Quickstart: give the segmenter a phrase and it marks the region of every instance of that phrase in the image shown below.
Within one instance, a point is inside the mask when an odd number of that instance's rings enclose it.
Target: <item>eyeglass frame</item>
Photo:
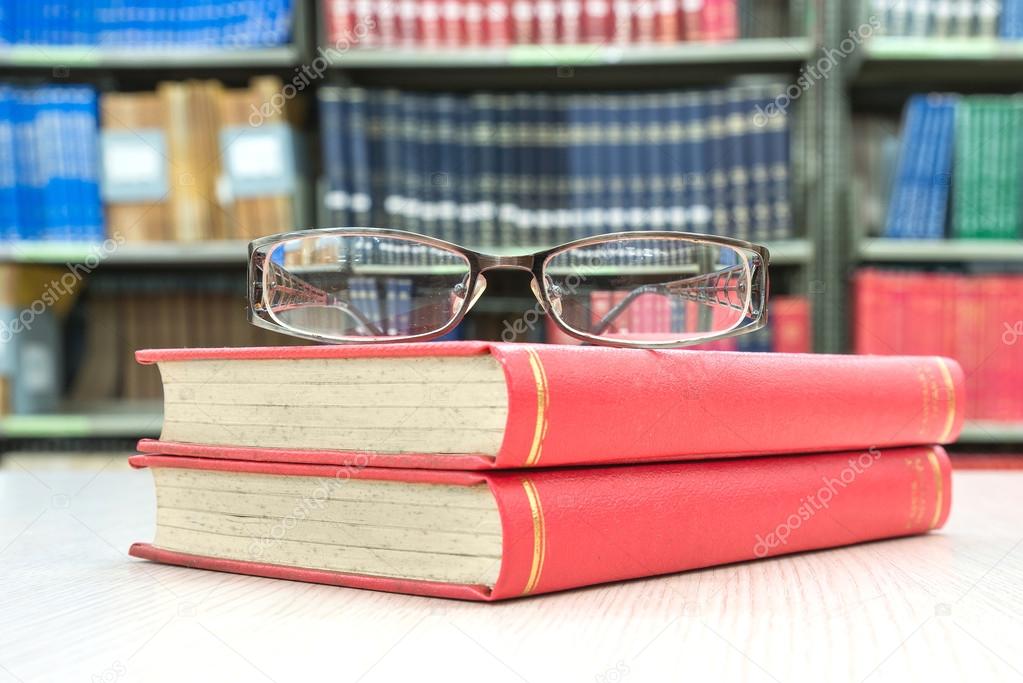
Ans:
[[[626,231],[589,236],[530,253],[515,255],[497,255],[480,252],[435,237],[397,229],[365,227],[334,227],[330,228],[311,228],[265,236],[249,242],[247,267],[248,287],[247,316],[250,323],[258,327],[279,333],[329,344],[409,343],[434,339],[453,331],[475,304],[486,288],[486,279],[478,295],[476,291],[480,276],[491,270],[516,270],[528,272],[532,277],[530,285],[545,314],[551,317],[559,329],[574,338],[602,346],[644,349],[670,349],[705,343],[753,332],[766,326],[768,319],[769,277],[770,253],[766,246],[734,238],[679,231]],[[553,304],[543,283],[544,268],[552,256],[576,248],[624,239],[656,239],[661,238],[684,239],[690,242],[752,251],[762,259],[764,284],[756,319],[747,325],[690,341],[650,342],[633,342],[597,336],[571,328],[553,310]],[[325,237],[333,235],[379,237],[388,237],[412,241],[459,254],[467,260],[469,268],[466,291],[461,306],[446,326],[435,331],[413,335],[367,338],[364,342],[357,339],[339,339],[314,333],[298,331],[274,319],[263,304],[268,269],[255,262],[258,255],[266,256],[265,247],[299,238]],[[750,273],[750,294],[749,309],[753,307],[753,273]],[[748,259],[744,265],[749,268]]]

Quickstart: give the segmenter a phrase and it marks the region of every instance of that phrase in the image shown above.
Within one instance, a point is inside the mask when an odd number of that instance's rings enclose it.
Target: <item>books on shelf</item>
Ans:
[[[681,92],[578,94],[517,92],[513,93],[437,94],[351,88],[322,88],[319,92],[323,139],[325,224],[407,228],[474,247],[551,245],[594,234],[637,229],[670,229],[719,234],[754,240],[783,239],[793,236],[789,183],[789,123],[784,110],[768,117],[763,113],[782,85],[759,84],[722,89]]]
[[[509,45],[594,44],[617,45],[677,43],[683,41],[730,41],[740,37],[739,0],[419,0],[415,2],[397,2],[390,0],[327,0],[323,3],[327,42],[332,45],[387,48],[426,48],[497,47]]]
[[[140,347],[171,344],[182,347],[199,346],[240,346],[291,343],[289,338],[252,326],[247,321],[242,301],[244,296],[241,280],[234,274],[180,274],[174,275],[142,275],[122,274],[115,276],[91,275],[87,292],[69,326],[69,373],[71,380],[67,398],[73,403],[89,404],[156,399],[160,397],[160,381],[156,372],[132,361],[132,353]]]
[[[964,96],[959,103],[956,123],[954,192],[952,232],[955,237],[974,238],[1012,239],[1021,236],[1021,185],[1023,181],[1023,99],[1019,96],[992,96]]]
[[[1014,38],[1012,18],[1018,0],[871,0],[863,3],[866,7],[866,13],[877,19],[875,35],[903,37],[953,38]]]
[[[248,88],[226,88],[217,80],[160,83],[155,92],[107,93],[101,98],[103,191],[110,235],[120,234],[130,241],[248,239],[284,230],[295,223],[294,208],[297,178],[294,136],[284,109],[274,106],[283,85],[279,78],[266,76],[253,78]]]
[[[77,274],[56,267],[0,264],[0,415],[26,415],[48,412],[57,408],[63,383],[61,321],[77,294],[81,284]]]
[[[791,353],[808,353],[812,350],[809,299],[801,296],[772,296],[770,302],[770,315],[766,327],[751,333],[687,347],[692,350],[753,351],[761,352],[772,351]],[[692,325],[695,317],[684,303],[651,297],[645,302],[641,299],[615,322],[618,332],[645,333],[684,332],[687,325]],[[601,319],[615,302],[615,292],[591,292],[590,312],[595,321]],[[582,341],[563,332],[549,316],[545,316],[546,343],[582,345]]]
[[[859,116],[854,122],[857,144],[854,150],[855,183],[861,220],[867,233],[892,238],[926,239],[959,238],[1017,239],[1023,232],[1023,97],[1017,95],[961,95],[932,93],[912,96],[907,103],[898,137],[893,132],[893,121],[883,116]]]
[[[1023,275],[969,275],[872,269],[858,271],[855,281],[854,343],[856,352],[863,354],[938,354],[956,359],[964,370],[967,402],[960,409],[969,419],[1011,421],[1023,421],[1023,376],[1019,350],[1023,338]]]
[[[63,85],[24,87],[0,84],[0,239],[5,241],[24,240],[101,241],[104,233],[96,160],[98,151],[97,94],[91,87]]]
[[[50,0],[35,2],[19,0],[0,0],[0,45],[95,46],[118,49],[156,50],[172,47],[191,47],[229,49],[275,46],[287,43],[292,33],[292,0],[158,0],[147,2],[119,2],[115,0]]]
[[[161,440],[142,440],[132,466],[152,469],[158,496],[156,538],[130,547],[135,557],[205,569],[431,596],[495,600],[928,531],[942,526],[950,505],[950,463],[938,443],[955,439],[961,426],[962,374],[956,362],[936,357],[898,358],[641,350],[475,343],[140,351],[139,362],[158,363],[164,384],[165,420]],[[317,515],[296,514],[295,500],[314,500]]]

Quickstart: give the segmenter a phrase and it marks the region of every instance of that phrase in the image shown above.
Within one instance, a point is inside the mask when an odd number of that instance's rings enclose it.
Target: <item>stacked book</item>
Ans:
[[[227,88],[218,80],[159,83],[155,92],[107,93],[101,98],[103,197],[105,202],[109,235],[134,241],[250,239],[280,230],[281,226],[295,224],[296,148],[279,77],[255,77],[247,88]]]
[[[291,35],[292,13],[291,0],[150,0],[146,2],[126,2],[115,0],[50,0],[35,2],[0,0],[0,44],[97,46],[149,50],[172,47],[232,48],[274,46],[286,43]]]
[[[966,372],[966,389],[970,399],[964,412],[967,419],[1013,422],[1023,421],[1023,366],[1020,362],[1020,348],[1023,344],[1023,277],[1018,274],[969,275],[874,269],[863,269],[856,274],[855,282],[855,351],[864,354],[934,354],[954,358]],[[934,321],[943,321],[936,329]]]
[[[140,351],[138,361],[159,366],[164,390],[164,425],[160,440],[143,440],[130,464],[152,470],[157,492],[156,540],[131,546],[136,557],[196,568],[362,588],[476,600],[495,600],[930,531],[943,525],[950,508],[950,467],[940,444],[954,440],[963,422],[963,375],[956,362],[938,357],[874,357],[640,350],[470,342],[428,344]]]
[[[1023,99],[1018,95],[957,95],[930,94],[913,96],[906,106],[897,156],[890,173],[877,166],[892,162],[889,138],[882,138],[878,144],[864,144],[864,150],[881,149],[869,162],[864,151],[857,160],[861,176],[874,175],[892,177],[891,191],[884,224],[884,236],[895,238],[940,239],[947,235],[958,238],[1016,239],[1020,236],[1023,225]],[[873,182],[875,196],[880,186]],[[875,131],[883,135],[883,127]]]
[[[0,84],[0,240],[102,241],[104,232],[96,159],[98,154],[97,93],[89,86],[16,87]]]
[[[596,234],[636,229],[669,229],[726,235],[756,241],[794,237],[789,187],[790,133],[787,113],[773,103],[784,85],[752,84],[727,88],[680,92],[566,94],[541,92],[441,94],[350,88],[323,88],[318,91],[323,132],[325,225],[366,225],[407,229],[478,247],[551,245]]]
[[[423,48],[536,44],[617,44],[621,45],[735,40],[739,31],[739,8],[736,0],[486,0],[328,0],[324,5],[328,42],[337,46]]]

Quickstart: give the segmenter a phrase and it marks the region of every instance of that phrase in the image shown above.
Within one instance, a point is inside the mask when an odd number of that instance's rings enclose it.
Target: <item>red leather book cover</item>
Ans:
[[[475,47],[486,45],[487,22],[486,3],[482,0],[457,0],[461,4],[462,38],[463,44]]]
[[[717,41],[721,39],[721,13],[720,0],[703,0],[700,16],[700,20],[703,39],[709,41]]]
[[[613,36],[615,31],[624,31],[628,34],[630,25],[628,17],[613,16],[614,26],[612,26],[612,15],[611,0],[582,0],[582,34],[584,42],[593,43],[603,43]]]
[[[558,40],[558,23],[559,11],[558,4],[553,0],[536,0],[534,7],[536,18],[536,39],[539,44],[555,44]]]
[[[335,44],[345,40],[350,40],[353,36],[354,23],[355,19],[354,0],[329,0],[323,5],[326,18],[327,36],[330,43]]]
[[[513,38],[513,42],[517,44],[530,44],[534,43],[536,39],[535,22],[535,0],[513,0],[511,9],[512,13]]]
[[[773,329],[772,344],[772,351],[786,353],[809,353],[811,349],[810,307],[808,298],[799,296],[789,297],[772,297],[770,303],[770,323]]]
[[[486,484],[496,498],[502,528],[502,561],[493,587],[403,580],[190,555],[141,544],[132,545],[130,555],[156,561],[212,570],[421,595],[478,600],[497,600],[557,591],[580,586],[671,573],[698,568],[925,532],[943,526],[950,509],[951,485],[949,460],[941,447],[931,446],[798,456],[615,467],[479,473],[463,472],[329,467],[135,455],[130,461],[134,467],[180,467],[283,475],[380,479],[467,486]]]
[[[631,11],[634,24],[634,41],[640,44],[646,44],[655,43],[657,36],[655,0],[634,0]]]
[[[806,452],[954,441],[962,425],[962,371],[954,361],[937,357],[916,357],[728,352],[660,351],[560,345],[539,345],[478,342],[377,345],[147,350],[135,354],[140,363],[203,359],[318,359],[443,357],[491,354],[504,372],[508,395],[508,412],[502,444],[496,456],[481,454],[422,455],[241,448],[233,457],[270,460],[345,464],[357,456],[376,466],[453,468],[511,468]],[[205,455],[203,446],[143,440],[138,448],[145,452]]]
[[[702,24],[702,11],[705,0],[682,0],[682,32],[684,40],[689,41],[700,41],[706,39],[704,28]]]
[[[445,48],[457,48],[466,44],[466,19],[465,15],[466,5],[464,0],[440,0],[440,41]]]
[[[677,0],[656,0],[656,33],[657,41],[661,43],[668,43],[673,44],[679,41],[680,37],[680,26],[681,22],[679,13],[680,7]]]
[[[739,18],[738,13],[737,0],[717,0],[720,4],[719,15],[719,39],[729,41],[739,38]]]
[[[505,46],[511,42],[512,28],[512,0],[485,0],[485,43],[489,46]]]

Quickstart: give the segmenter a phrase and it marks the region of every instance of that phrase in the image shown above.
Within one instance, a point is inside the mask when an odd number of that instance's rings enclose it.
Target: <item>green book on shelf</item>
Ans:
[[[1016,96],[972,96],[961,99],[956,114],[956,131],[952,234],[959,238],[1014,239],[1020,235],[1020,225],[1023,220],[1023,197],[1020,192],[1023,181],[1023,99]]]

